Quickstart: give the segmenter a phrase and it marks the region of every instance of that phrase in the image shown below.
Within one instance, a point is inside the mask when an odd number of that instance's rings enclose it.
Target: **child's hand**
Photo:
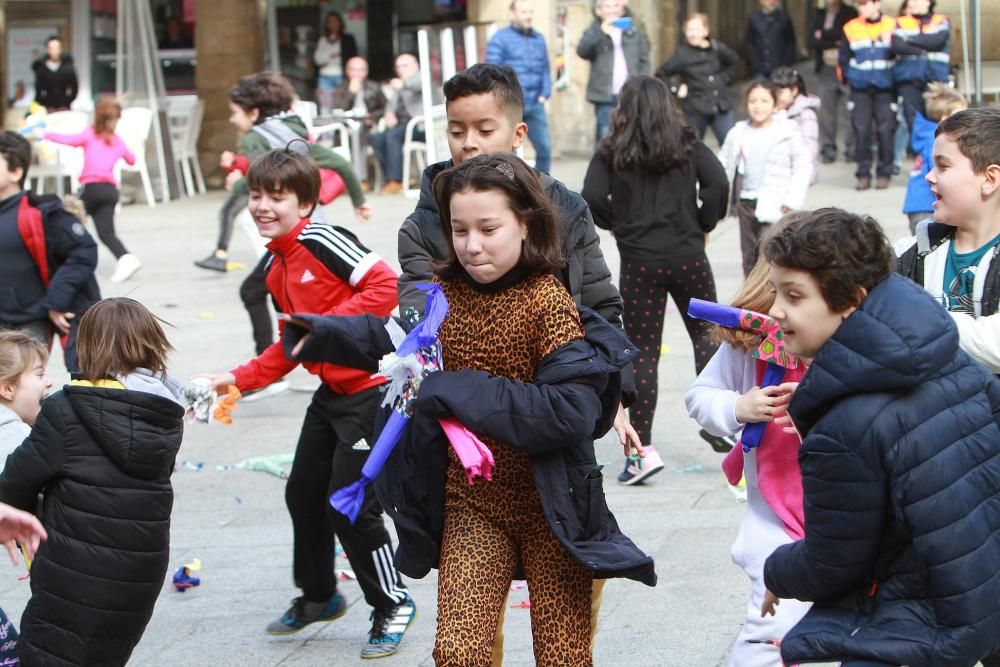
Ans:
[[[286,313],[278,313],[278,319],[311,333],[311,324],[306,320],[295,317]],[[293,360],[300,354],[311,334],[306,333],[294,346],[291,352],[291,356]]]
[[[204,378],[209,381],[212,387],[220,394],[225,392],[226,388],[230,385],[236,385],[236,380],[234,374],[228,373],[202,373],[192,376],[192,379]]]
[[[782,385],[761,388],[756,386],[736,400],[735,409],[737,420],[741,423],[770,422],[776,414],[781,414],[784,410],[784,406],[791,400],[791,392],[795,390],[787,387],[796,383],[787,383]]]
[[[644,449],[637,433],[630,423],[626,415],[624,407],[620,403],[613,427],[617,434],[620,443],[623,447],[625,457],[632,456],[634,450],[637,455],[641,457],[645,455]]]
[[[28,513],[0,502],[0,538],[7,550],[13,564],[17,565],[19,561],[16,543],[21,544],[28,559],[33,559],[41,541],[48,538],[45,530],[36,517]]]
[[[73,319],[75,317],[74,313],[68,312],[62,312],[50,310],[48,314],[50,320],[57,329],[63,334],[68,334],[70,331],[71,325],[69,320]]]
[[[366,223],[371,217],[373,210],[370,204],[366,203],[359,206],[354,209],[356,219],[360,223]]]
[[[233,165],[235,160],[236,154],[232,151],[226,150],[228,151],[223,151],[220,155],[219,166],[224,169],[230,169]]]
[[[225,188],[228,192],[232,190],[236,182],[238,182],[244,176],[238,171],[232,171],[227,174],[225,181]]]
[[[780,599],[775,594],[768,590],[766,590],[761,610],[761,618],[765,618],[768,615],[774,616],[776,613],[776,606],[780,604]]]

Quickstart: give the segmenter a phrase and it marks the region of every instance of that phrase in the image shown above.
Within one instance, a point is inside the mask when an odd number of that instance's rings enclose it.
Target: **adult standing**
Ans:
[[[780,0],[760,0],[760,8],[752,13],[748,21],[745,39],[747,54],[751,69],[757,78],[766,79],[775,68],[782,66],[790,66],[795,62],[796,46],[794,30],[790,17],[780,8]]]
[[[72,57],[62,52],[62,43],[58,36],[52,35],[45,41],[46,56],[35,61],[32,66],[35,76],[35,100],[50,112],[67,110],[78,94],[78,82]]]
[[[595,106],[596,122],[596,137],[598,141],[607,135],[610,111],[618,104],[618,93],[630,75],[647,75],[650,68],[648,43],[623,0],[597,0],[594,10],[595,21],[583,34],[577,46],[577,55],[591,62],[586,97]]]
[[[385,176],[386,182],[381,194],[399,194],[402,190],[403,156],[402,152],[407,124],[410,118],[423,114],[421,72],[419,62],[414,54],[404,53],[398,56],[395,62],[396,77],[390,81],[390,86],[394,92],[394,98],[384,116],[387,130],[372,134],[370,138],[371,144]],[[417,140],[422,140],[424,135],[422,130],[416,130],[413,137]]]
[[[723,43],[709,38],[709,17],[702,13],[691,13],[684,24],[685,41],[656,72],[656,77],[666,81],[675,76],[680,78],[677,95],[682,101],[682,108],[689,123],[696,128],[700,139],[704,138],[707,129],[710,125],[720,147],[735,121],[728,97],[727,88],[735,79],[739,58],[733,50]]]
[[[897,94],[903,99],[903,113],[908,127],[912,128],[916,111],[926,116],[923,94],[930,82],[948,82],[950,57],[949,52],[950,22],[945,15],[934,13],[934,0],[904,0],[892,37],[892,51],[896,56],[893,74]]]
[[[610,134],[600,142],[588,169],[581,194],[587,202],[598,226],[612,231],[621,257],[620,287],[624,306],[624,326],[640,351],[634,360],[636,395],[629,417],[645,449],[645,460],[628,459],[618,481],[628,485],[638,483],[664,466],[652,443],[652,426],[657,400],[657,373],[667,295],[673,297],[693,345],[696,371],[700,373],[716,350],[702,324],[686,315],[690,298],[716,301],[716,290],[712,269],[705,252],[706,237],[725,214],[730,190],[725,171],[711,150],[706,147],[673,104],[669,88],[656,77],[631,77],[622,89],[620,103],[611,121]]]
[[[515,72],[521,85],[525,101],[523,119],[528,128],[528,136],[536,152],[535,169],[548,174],[551,164],[551,141],[546,112],[544,105],[551,96],[551,78],[547,46],[544,37],[532,28],[533,8],[530,0],[512,0],[510,7],[511,23],[509,27],[499,30],[488,43],[486,51],[486,63],[509,65]]]
[[[326,16],[324,26],[324,34],[318,41],[312,57],[318,70],[317,91],[321,108],[325,110],[332,108],[332,95],[334,90],[343,83],[345,76],[345,64],[352,58],[359,54],[354,36],[345,32],[345,26],[341,14],[331,10]]]
[[[815,53],[815,70],[819,80],[818,95],[821,101],[819,123],[821,161],[826,164],[835,162],[837,154],[837,128],[841,110],[845,109],[849,93],[847,87],[839,81],[837,72],[839,47],[844,35],[844,25],[858,16],[857,9],[839,0],[826,0],[824,7],[817,11],[807,41],[808,45]],[[845,131],[845,155],[854,160],[854,130],[849,119]]]

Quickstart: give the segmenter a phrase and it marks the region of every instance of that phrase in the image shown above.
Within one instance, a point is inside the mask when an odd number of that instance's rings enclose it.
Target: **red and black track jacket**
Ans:
[[[375,253],[364,247],[355,235],[343,228],[302,219],[289,234],[273,240],[267,246],[272,255],[265,281],[279,312],[333,315],[372,314],[378,316],[388,316],[397,305],[397,276],[394,270]],[[280,339],[257,357],[233,370],[238,389],[245,391],[267,385],[289,373],[299,363],[286,359]],[[303,363],[308,371],[321,378],[328,387],[338,394],[353,394],[383,383],[383,378],[372,379],[369,372],[328,363]],[[279,331],[283,335],[284,323],[279,321]]]

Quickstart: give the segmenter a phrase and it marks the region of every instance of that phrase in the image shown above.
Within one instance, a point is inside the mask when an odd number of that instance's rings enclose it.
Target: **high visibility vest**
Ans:
[[[872,88],[883,90],[892,90],[894,86],[892,69],[893,65],[893,55],[891,49],[891,39],[895,26],[895,19],[884,15],[879,21],[873,23],[859,17],[852,20],[844,25],[844,35],[849,47],[851,55],[845,77],[851,88],[860,90]]]
[[[893,71],[894,79],[898,82],[911,82],[948,81],[950,60],[948,41],[946,41],[942,49],[937,51],[929,51],[919,55],[897,55]],[[922,23],[918,17],[902,16],[897,19],[894,34],[903,37],[911,37],[922,34],[927,35],[950,33],[950,24],[946,16],[939,14],[933,14],[928,21]]]

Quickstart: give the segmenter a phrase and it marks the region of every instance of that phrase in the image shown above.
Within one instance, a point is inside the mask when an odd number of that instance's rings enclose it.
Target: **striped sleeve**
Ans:
[[[344,228],[321,223],[310,223],[304,228],[299,237],[299,241],[335,275],[352,287],[356,287],[373,267],[381,261],[380,256],[365,247],[356,236]]]

